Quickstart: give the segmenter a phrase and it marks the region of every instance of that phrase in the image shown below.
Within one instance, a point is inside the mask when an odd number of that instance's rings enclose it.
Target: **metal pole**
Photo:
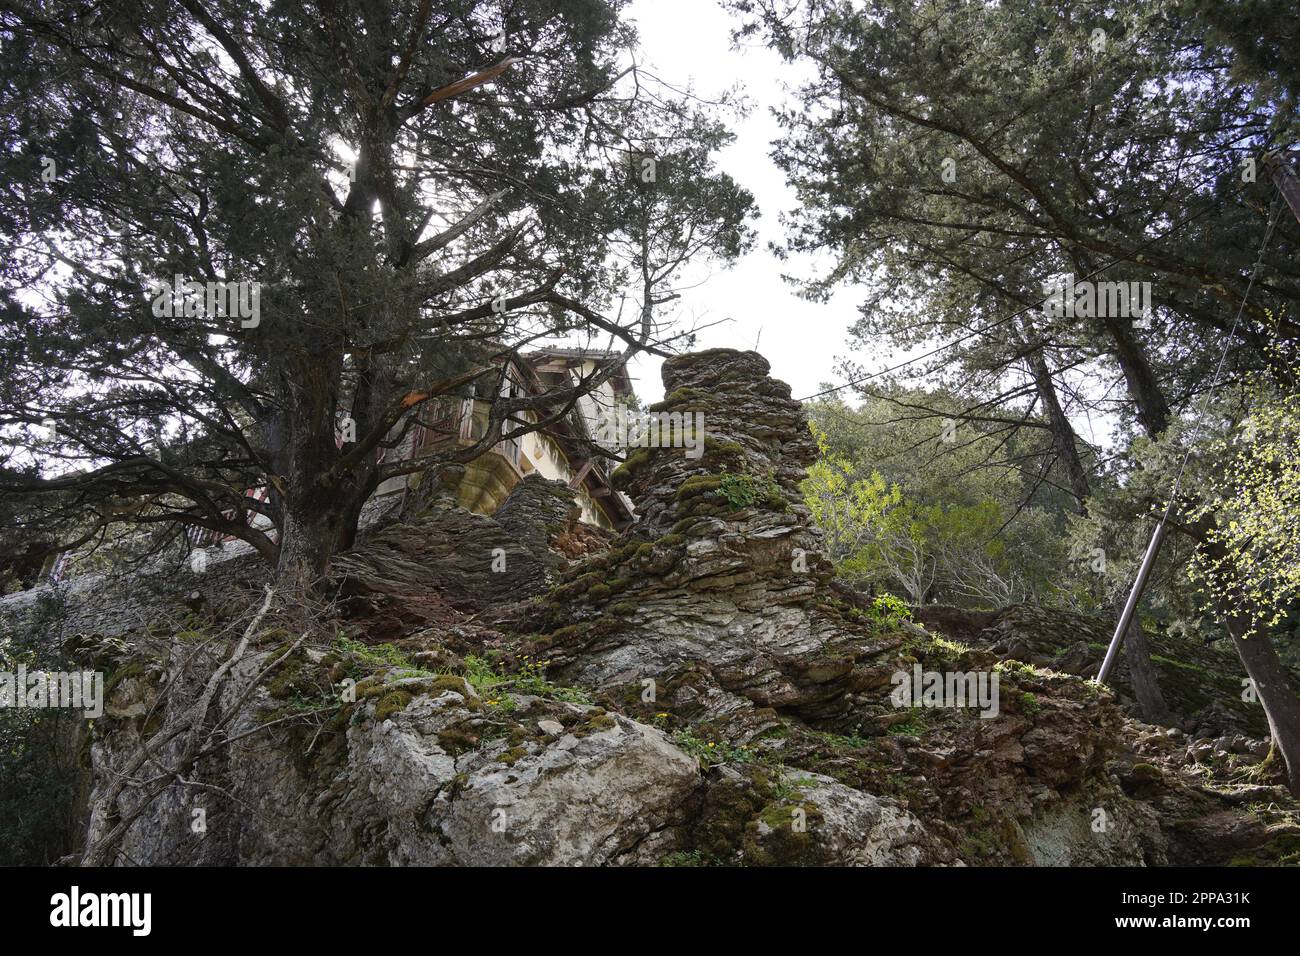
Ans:
[[[1116,661],[1125,636],[1142,596],[1149,574],[1157,556],[1165,535],[1166,520],[1163,516],[1154,531],[1115,631],[1095,682],[1104,684],[1108,679]]]

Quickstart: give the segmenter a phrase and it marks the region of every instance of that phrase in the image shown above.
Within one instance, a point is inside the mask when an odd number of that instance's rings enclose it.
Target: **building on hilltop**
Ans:
[[[620,531],[634,522],[631,499],[613,489],[609,481],[610,460],[587,453],[586,443],[596,440],[600,418],[619,404],[635,403],[635,395],[626,368],[621,368],[604,383],[578,399],[573,414],[550,427],[550,434],[535,432],[518,439],[505,439],[468,464],[456,493],[460,504],[470,510],[491,515],[520,480],[535,472],[548,479],[562,481],[575,490],[585,523]],[[504,397],[514,397],[569,386],[594,374],[618,356],[614,352],[555,348],[537,350],[512,363],[502,387]],[[433,413],[421,413],[425,424],[417,425],[400,447],[387,454],[415,457],[447,444],[470,445],[483,436],[487,426],[493,396],[442,399]],[[375,496],[404,494],[411,485],[407,477],[397,477],[379,486]],[[521,417],[537,420],[530,412]]]

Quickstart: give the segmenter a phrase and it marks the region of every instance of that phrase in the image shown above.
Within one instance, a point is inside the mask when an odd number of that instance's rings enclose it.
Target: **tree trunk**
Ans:
[[[1266,715],[1273,741],[1285,764],[1288,787],[1292,794],[1300,796],[1300,701],[1290,687],[1289,675],[1281,663],[1271,640],[1261,633],[1249,638],[1243,637],[1244,625],[1239,621],[1229,620],[1228,627],[1231,637]]]
[[[361,511],[378,484],[374,465],[361,465],[354,472],[330,475],[328,483],[318,479],[309,483],[306,475],[300,483],[291,482],[289,500],[285,509],[276,577],[283,587],[311,590],[322,583],[334,555],[352,546],[355,540]]]
[[[1159,686],[1157,674],[1149,655],[1144,633],[1135,616],[1126,633],[1124,649],[1129,665],[1130,679],[1141,717],[1147,723],[1169,726],[1172,722],[1169,710]]]
[[[338,468],[341,451],[336,439],[335,425],[342,367],[337,358],[322,357],[326,348],[309,336],[304,353],[290,357],[280,381],[280,410],[267,424],[267,440],[273,472],[281,476],[282,510],[276,578],[281,589],[308,591],[320,585],[342,540],[350,541],[360,510],[373,466],[359,466],[351,472]]]
[[[1121,368],[1129,395],[1134,401],[1139,421],[1149,437],[1158,438],[1168,425],[1170,410],[1140,343],[1122,319],[1108,318],[1101,320],[1113,344],[1112,353]]]
[[[1300,796],[1300,700],[1290,686],[1290,677],[1268,636],[1260,632],[1247,637],[1250,627],[1249,618],[1242,612],[1244,596],[1232,572],[1235,564],[1227,548],[1211,536],[1215,526],[1213,517],[1202,518],[1192,529],[1207,559],[1206,565],[1217,605],[1224,618],[1226,627],[1265,713],[1274,745],[1284,761],[1289,790]]]
[[[1079,454],[1076,434],[1059,401],[1043,349],[1036,349],[1027,357],[1039,398],[1046,414],[1059,460],[1063,463],[1080,514],[1087,515],[1087,499],[1090,493],[1090,483]],[[1126,634],[1124,651],[1129,664],[1130,677],[1140,714],[1147,723],[1166,725],[1170,719],[1169,711],[1159,686],[1158,675],[1150,658],[1144,634],[1135,616]]]
[[[1291,687],[1289,675],[1282,665],[1271,640],[1264,633],[1247,638],[1249,623],[1240,612],[1242,595],[1235,574],[1235,560],[1224,546],[1210,537],[1216,522],[1212,515],[1200,520],[1189,530],[1206,556],[1217,607],[1222,615],[1227,630],[1264,709],[1274,744],[1285,762],[1289,789],[1300,796],[1300,702]],[[1169,409],[1138,342],[1118,323],[1106,323],[1116,347],[1115,355],[1124,371],[1130,396],[1137,406],[1140,420],[1149,435],[1155,439],[1167,427]]]
[[[344,508],[334,508],[286,512],[276,576],[283,590],[312,590],[323,580],[336,549],[344,519]]]
[[[1112,344],[1110,351],[1121,369],[1129,396],[1133,400],[1139,422],[1148,436],[1156,440],[1169,424],[1170,408],[1148,359],[1143,343],[1128,320],[1108,315],[1097,320]],[[1097,271],[1090,256],[1079,252],[1072,255],[1075,266],[1079,272],[1090,273]]]
[[[1071,490],[1077,500],[1079,513],[1086,513],[1086,502],[1090,489],[1085,469],[1079,456],[1075,433],[1059,402],[1048,365],[1042,349],[1036,349],[1028,357],[1028,363],[1033,376],[1036,390],[1044,409],[1058,457],[1066,471]]]
[[[338,526],[338,537],[332,548],[333,554],[351,549],[355,544],[362,513],[367,502],[379,483],[373,476],[363,487],[363,491],[353,496],[341,510]]]

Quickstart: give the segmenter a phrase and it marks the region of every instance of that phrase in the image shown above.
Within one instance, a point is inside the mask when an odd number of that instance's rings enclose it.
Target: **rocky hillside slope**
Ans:
[[[701,865],[1187,864],[1295,861],[1300,848],[1295,803],[1281,790],[1248,726],[1199,717],[1191,729],[1147,727],[1127,717],[1119,698],[1058,665],[1082,632],[1013,608],[988,617],[935,612],[919,627],[835,583],[797,487],[815,452],[800,406],[757,353],[716,350],[671,358],[662,369],[667,397],[656,410],[704,412],[705,453],[690,459],[679,449],[641,449],[616,473],[643,520],[615,541],[573,523],[568,494],[541,481],[526,481],[495,519],[463,512],[429,475],[423,512],[384,530],[335,565],[331,602],[306,608],[251,586],[184,613],[184,623],[133,632],[123,643],[81,638],[74,648],[114,669],[112,700],[85,751],[91,782],[84,860],[119,863]],[[906,707],[891,698],[901,675],[918,671],[998,676],[996,716],[968,707]],[[1077,637],[1036,643],[1048,631]]]

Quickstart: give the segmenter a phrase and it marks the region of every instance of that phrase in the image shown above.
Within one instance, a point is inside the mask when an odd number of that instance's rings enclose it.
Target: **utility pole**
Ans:
[[[1148,578],[1165,536],[1168,513],[1167,509],[1165,516],[1161,518],[1153,533],[1133,585],[1100,669],[1096,681],[1102,684],[1106,683],[1117,659],[1119,651],[1142,596]]]

